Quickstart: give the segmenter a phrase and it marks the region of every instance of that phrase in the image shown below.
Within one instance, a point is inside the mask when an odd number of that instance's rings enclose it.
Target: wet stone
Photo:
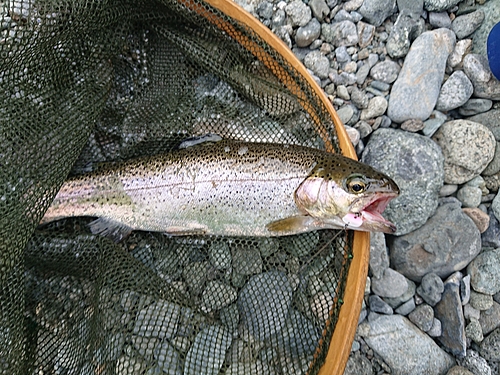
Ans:
[[[177,331],[179,318],[181,313],[181,307],[173,303],[164,300],[160,300],[141,310],[140,310],[136,319],[133,331],[134,334],[147,337],[156,337],[161,339],[173,337]]]
[[[237,273],[243,275],[250,275],[260,273],[262,272],[263,262],[260,253],[257,249],[247,249],[237,248],[234,253],[233,260],[233,270]]]
[[[209,312],[215,310],[219,310],[224,307],[229,305],[237,299],[237,293],[236,289],[217,280],[214,280],[207,283],[202,295],[202,300],[204,311]]]

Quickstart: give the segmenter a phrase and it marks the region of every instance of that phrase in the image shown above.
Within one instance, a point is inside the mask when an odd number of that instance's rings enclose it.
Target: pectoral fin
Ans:
[[[93,234],[98,234],[109,238],[117,243],[127,237],[132,232],[132,228],[126,225],[108,218],[101,217],[93,221],[89,224],[90,229]]]
[[[287,218],[274,221],[266,225],[266,227],[270,232],[274,232],[274,234],[286,233],[290,234],[301,233],[311,230],[315,229],[315,219],[310,216],[300,215],[296,216],[288,217]]]

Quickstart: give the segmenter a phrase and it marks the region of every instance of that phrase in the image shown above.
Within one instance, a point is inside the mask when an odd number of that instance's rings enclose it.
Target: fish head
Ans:
[[[367,165],[339,155],[329,155],[323,159],[320,159],[314,166],[308,176],[295,191],[295,202],[301,211],[316,219],[323,225],[363,231],[374,231],[388,233],[393,233],[397,230],[395,225],[383,217],[382,213],[390,201],[398,196],[400,191],[396,183],[388,176]]]

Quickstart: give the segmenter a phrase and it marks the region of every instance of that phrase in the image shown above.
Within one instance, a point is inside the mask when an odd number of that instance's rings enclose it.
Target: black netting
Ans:
[[[349,260],[351,239],[344,231],[322,231],[293,236],[266,238],[242,238],[191,236],[170,238],[160,233],[135,232],[118,244],[89,232],[90,218],[67,218],[35,229],[66,177],[96,169],[102,162],[113,162],[169,151],[187,137],[211,132],[232,139],[305,145],[340,152],[333,124],[323,103],[296,69],[248,28],[201,1],[0,1],[0,249],[0,372],[7,374],[290,374],[316,373],[323,363],[340,306]]]

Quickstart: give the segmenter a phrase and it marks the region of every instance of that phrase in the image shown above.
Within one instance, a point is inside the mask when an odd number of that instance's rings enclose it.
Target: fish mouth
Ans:
[[[384,218],[382,214],[390,201],[398,196],[398,193],[380,193],[375,195],[357,212],[348,214],[344,216],[343,221],[349,226],[353,225],[353,229],[368,231],[374,231],[392,234],[396,232],[396,225]]]

